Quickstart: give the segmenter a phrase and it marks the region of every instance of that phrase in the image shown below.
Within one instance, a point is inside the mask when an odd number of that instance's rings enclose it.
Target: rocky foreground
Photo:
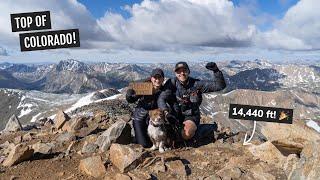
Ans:
[[[169,150],[162,154],[157,151],[151,151],[133,143],[132,128],[130,117],[130,113],[119,100],[110,100],[108,106],[113,108],[93,109],[92,113],[79,113],[71,116],[62,111],[58,112],[53,120],[48,118],[42,119],[36,123],[22,126],[17,117],[12,115],[0,137],[0,179],[129,179],[268,179],[318,179],[320,175],[320,138],[319,134],[305,126],[303,122],[296,121],[291,125],[268,123],[261,131],[267,140],[256,140],[250,145],[243,146],[244,132],[233,132],[231,128],[221,127],[212,135],[216,139],[198,147],[185,147]],[[202,117],[202,123],[212,122],[209,117]],[[119,113],[110,113],[112,109]]]

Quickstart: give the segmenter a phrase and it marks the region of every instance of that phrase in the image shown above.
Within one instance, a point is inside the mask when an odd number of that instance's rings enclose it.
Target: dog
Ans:
[[[150,110],[149,113],[150,120],[149,121],[148,130],[148,134],[153,144],[153,145],[150,150],[154,150],[159,149],[159,152],[162,153],[166,151],[167,150],[166,146],[169,141],[168,137],[168,133],[166,127],[166,120],[163,111],[160,110],[160,109],[156,109],[154,110]]]

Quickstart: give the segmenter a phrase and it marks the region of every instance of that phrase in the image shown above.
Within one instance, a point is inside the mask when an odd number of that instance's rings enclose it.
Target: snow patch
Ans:
[[[31,111],[32,113],[32,108],[34,105],[30,103],[25,103],[24,105],[24,101],[26,97],[24,96],[22,96],[18,106],[17,105],[17,109],[22,108],[20,112],[20,115],[17,117],[20,118],[30,113]]]
[[[31,109],[33,106],[33,104],[27,104],[29,103],[21,105],[22,109],[19,116],[17,117],[20,118],[30,113],[31,111],[32,113],[32,109]]]
[[[308,127],[312,128],[318,132],[319,134],[320,132],[320,127],[317,122],[313,121],[314,120],[309,120],[306,124]]]
[[[121,96],[121,94],[118,94],[111,96],[107,98],[102,99],[94,101],[95,102],[101,102],[107,100],[112,100],[116,99]]]
[[[95,103],[97,102],[101,102],[101,101],[117,99],[121,94],[117,94],[106,98],[97,100],[95,101],[91,100],[92,96],[93,97],[95,93],[94,91],[93,93],[91,93],[84,97],[78,100],[75,104],[71,106],[72,107],[68,109],[64,112],[68,113],[74,111],[74,110],[83,106],[88,105],[95,102]]]
[[[38,118],[42,113],[38,113],[37,115],[33,116],[30,122],[36,122],[36,121]]]
[[[233,93],[235,90],[233,90],[229,92],[222,95],[223,96],[227,96]]]
[[[83,106],[87,105],[93,102],[95,102],[91,100],[91,99],[95,93],[94,92],[89,94],[88,95],[83,97],[83,98],[80,99],[68,109],[64,112],[68,113],[71,112],[76,109]]]

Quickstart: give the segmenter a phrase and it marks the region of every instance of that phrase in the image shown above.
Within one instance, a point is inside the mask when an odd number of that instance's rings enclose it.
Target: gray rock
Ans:
[[[85,142],[81,151],[81,153],[93,153],[98,149],[98,145],[97,145],[93,143],[91,143]]]
[[[61,135],[60,133],[56,139],[56,141],[60,142],[64,142],[76,140],[76,138],[74,134],[67,132],[63,132]]]
[[[32,149],[34,149],[34,153],[39,153],[47,155],[52,153],[52,149],[56,146],[55,145],[54,143],[43,143],[40,142],[36,143],[32,145]]]
[[[8,121],[3,132],[16,132],[22,130],[22,127],[20,122],[17,116],[16,115],[12,115],[10,119]]]
[[[124,145],[113,143],[110,148],[110,160],[114,166],[118,168],[122,173],[127,172],[133,169],[140,163],[141,163],[145,156],[144,157],[145,153],[143,150],[142,146],[138,145],[136,147],[134,146]]]
[[[127,144],[129,144],[131,141],[131,127],[126,122],[122,120],[119,120],[115,123],[100,135],[95,143],[96,144],[99,146],[101,151],[103,152],[107,151],[110,147],[112,143]]]
[[[108,97],[104,94],[98,91],[97,91],[96,92],[95,91],[90,99],[90,100],[94,101],[106,98]]]

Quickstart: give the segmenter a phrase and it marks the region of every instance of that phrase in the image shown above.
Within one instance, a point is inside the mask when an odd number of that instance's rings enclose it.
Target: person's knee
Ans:
[[[194,136],[197,129],[197,127],[195,123],[191,120],[187,120],[183,122],[184,126],[184,129],[182,131],[182,135],[183,139],[188,140],[192,138]]]

